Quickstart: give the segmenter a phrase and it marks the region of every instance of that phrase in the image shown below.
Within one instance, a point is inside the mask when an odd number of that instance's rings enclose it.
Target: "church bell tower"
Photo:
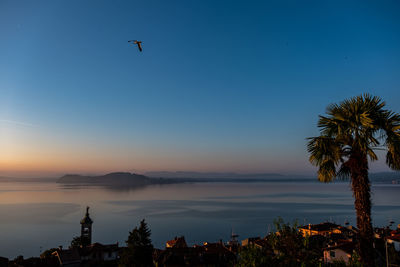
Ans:
[[[80,225],[81,223],[81,239],[82,245],[86,246],[91,244],[92,242],[92,226],[93,222],[89,215],[89,207],[87,207],[85,217],[81,220]]]

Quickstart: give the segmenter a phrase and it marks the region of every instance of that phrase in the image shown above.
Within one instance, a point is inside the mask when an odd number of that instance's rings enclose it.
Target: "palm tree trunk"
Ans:
[[[351,170],[352,186],[353,193],[355,200],[355,205],[357,220],[357,228],[359,229],[357,249],[364,267],[375,267],[373,241],[373,232],[371,216],[370,182],[368,176],[368,164],[367,157],[361,154],[359,157],[353,157]]]

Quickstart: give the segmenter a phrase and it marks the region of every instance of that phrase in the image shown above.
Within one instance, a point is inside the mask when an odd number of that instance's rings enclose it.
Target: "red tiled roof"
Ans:
[[[312,224],[299,227],[300,229],[304,229],[308,230],[310,229],[314,231],[328,231],[339,227],[341,225],[333,224],[335,223],[326,222],[324,223],[316,224]]]
[[[62,264],[73,263],[80,262],[80,257],[79,253],[77,249],[70,249],[66,250],[58,250],[52,253],[57,256]]]
[[[167,241],[166,244],[166,246],[171,248],[174,247],[187,247],[187,246],[184,236],[180,236],[182,237],[175,237],[175,239]]]
[[[170,240],[166,242],[168,244],[166,245],[172,246],[176,244],[177,240],[175,239],[171,240]]]

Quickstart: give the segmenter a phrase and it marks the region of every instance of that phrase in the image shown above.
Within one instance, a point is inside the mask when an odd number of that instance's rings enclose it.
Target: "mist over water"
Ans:
[[[317,223],[328,220],[341,224],[346,220],[355,226],[355,215],[352,194],[348,183],[323,184],[314,182],[213,183],[189,183],[147,186],[139,188],[115,188],[75,186],[65,186],[54,183],[0,183],[0,256],[11,258],[21,255],[25,257],[39,256],[40,252],[60,245],[67,247],[74,236],[80,235],[80,220],[84,214],[86,206],[90,206],[90,215],[93,220],[93,242],[125,244],[128,234],[144,217],[152,230],[152,239],[155,247],[164,247],[166,241],[180,235],[184,235],[188,243],[214,242],[220,239],[228,241],[232,230],[239,235],[239,239],[256,236],[263,236],[273,229],[273,220],[279,216],[288,221],[298,220],[299,224],[310,223]],[[400,224],[400,204],[398,200],[400,185],[382,184],[373,184],[372,189],[373,215],[374,225],[380,226],[387,225],[390,219]]]

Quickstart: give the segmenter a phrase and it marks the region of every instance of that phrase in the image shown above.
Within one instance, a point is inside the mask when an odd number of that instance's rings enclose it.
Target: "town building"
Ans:
[[[336,224],[328,222],[323,222],[325,223],[315,224],[311,224],[304,226],[302,226],[298,228],[304,237],[309,236],[317,235],[328,236],[335,233],[336,234],[341,234],[346,228]]]
[[[351,242],[343,242],[343,243],[328,247],[323,250],[324,260],[325,264],[329,264],[340,261],[346,263],[346,265],[349,264],[351,258],[356,248],[355,243]]]
[[[52,253],[52,255],[56,257],[59,261],[60,266],[67,267],[79,267],[81,263],[81,259],[78,248],[63,249],[61,246],[59,249]]]
[[[58,259],[60,266],[66,266],[71,267],[80,266],[81,264],[85,264],[85,266],[97,266],[104,262],[117,261],[119,258],[119,254],[121,250],[118,243],[114,244],[105,245],[98,243],[91,243],[92,239],[92,227],[93,221],[89,215],[89,207],[87,207],[85,217],[80,221],[81,227],[81,238],[80,236],[81,244],[79,247],[71,247],[67,249],[63,249],[62,246],[51,254]]]
[[[182,237],[176,237],[172,240],[170,240],[166,242],[166,248],[186,248],[187,246],[187,244],[185,240],[184,236],[180,236]]]
[[[155,250],[154,255],[154,263],[156,267],[165,267],[188,266],[195,267],[218,266],[223,267],[228,266],[232,266],[231,263],[236,261],[236,255],[225,246],[222,241],[215,243],[210,243],[206,242],[202,245],[197,245],[190,247],[184,246],[184,238],[183,236],[167,242],[165,250]]]

